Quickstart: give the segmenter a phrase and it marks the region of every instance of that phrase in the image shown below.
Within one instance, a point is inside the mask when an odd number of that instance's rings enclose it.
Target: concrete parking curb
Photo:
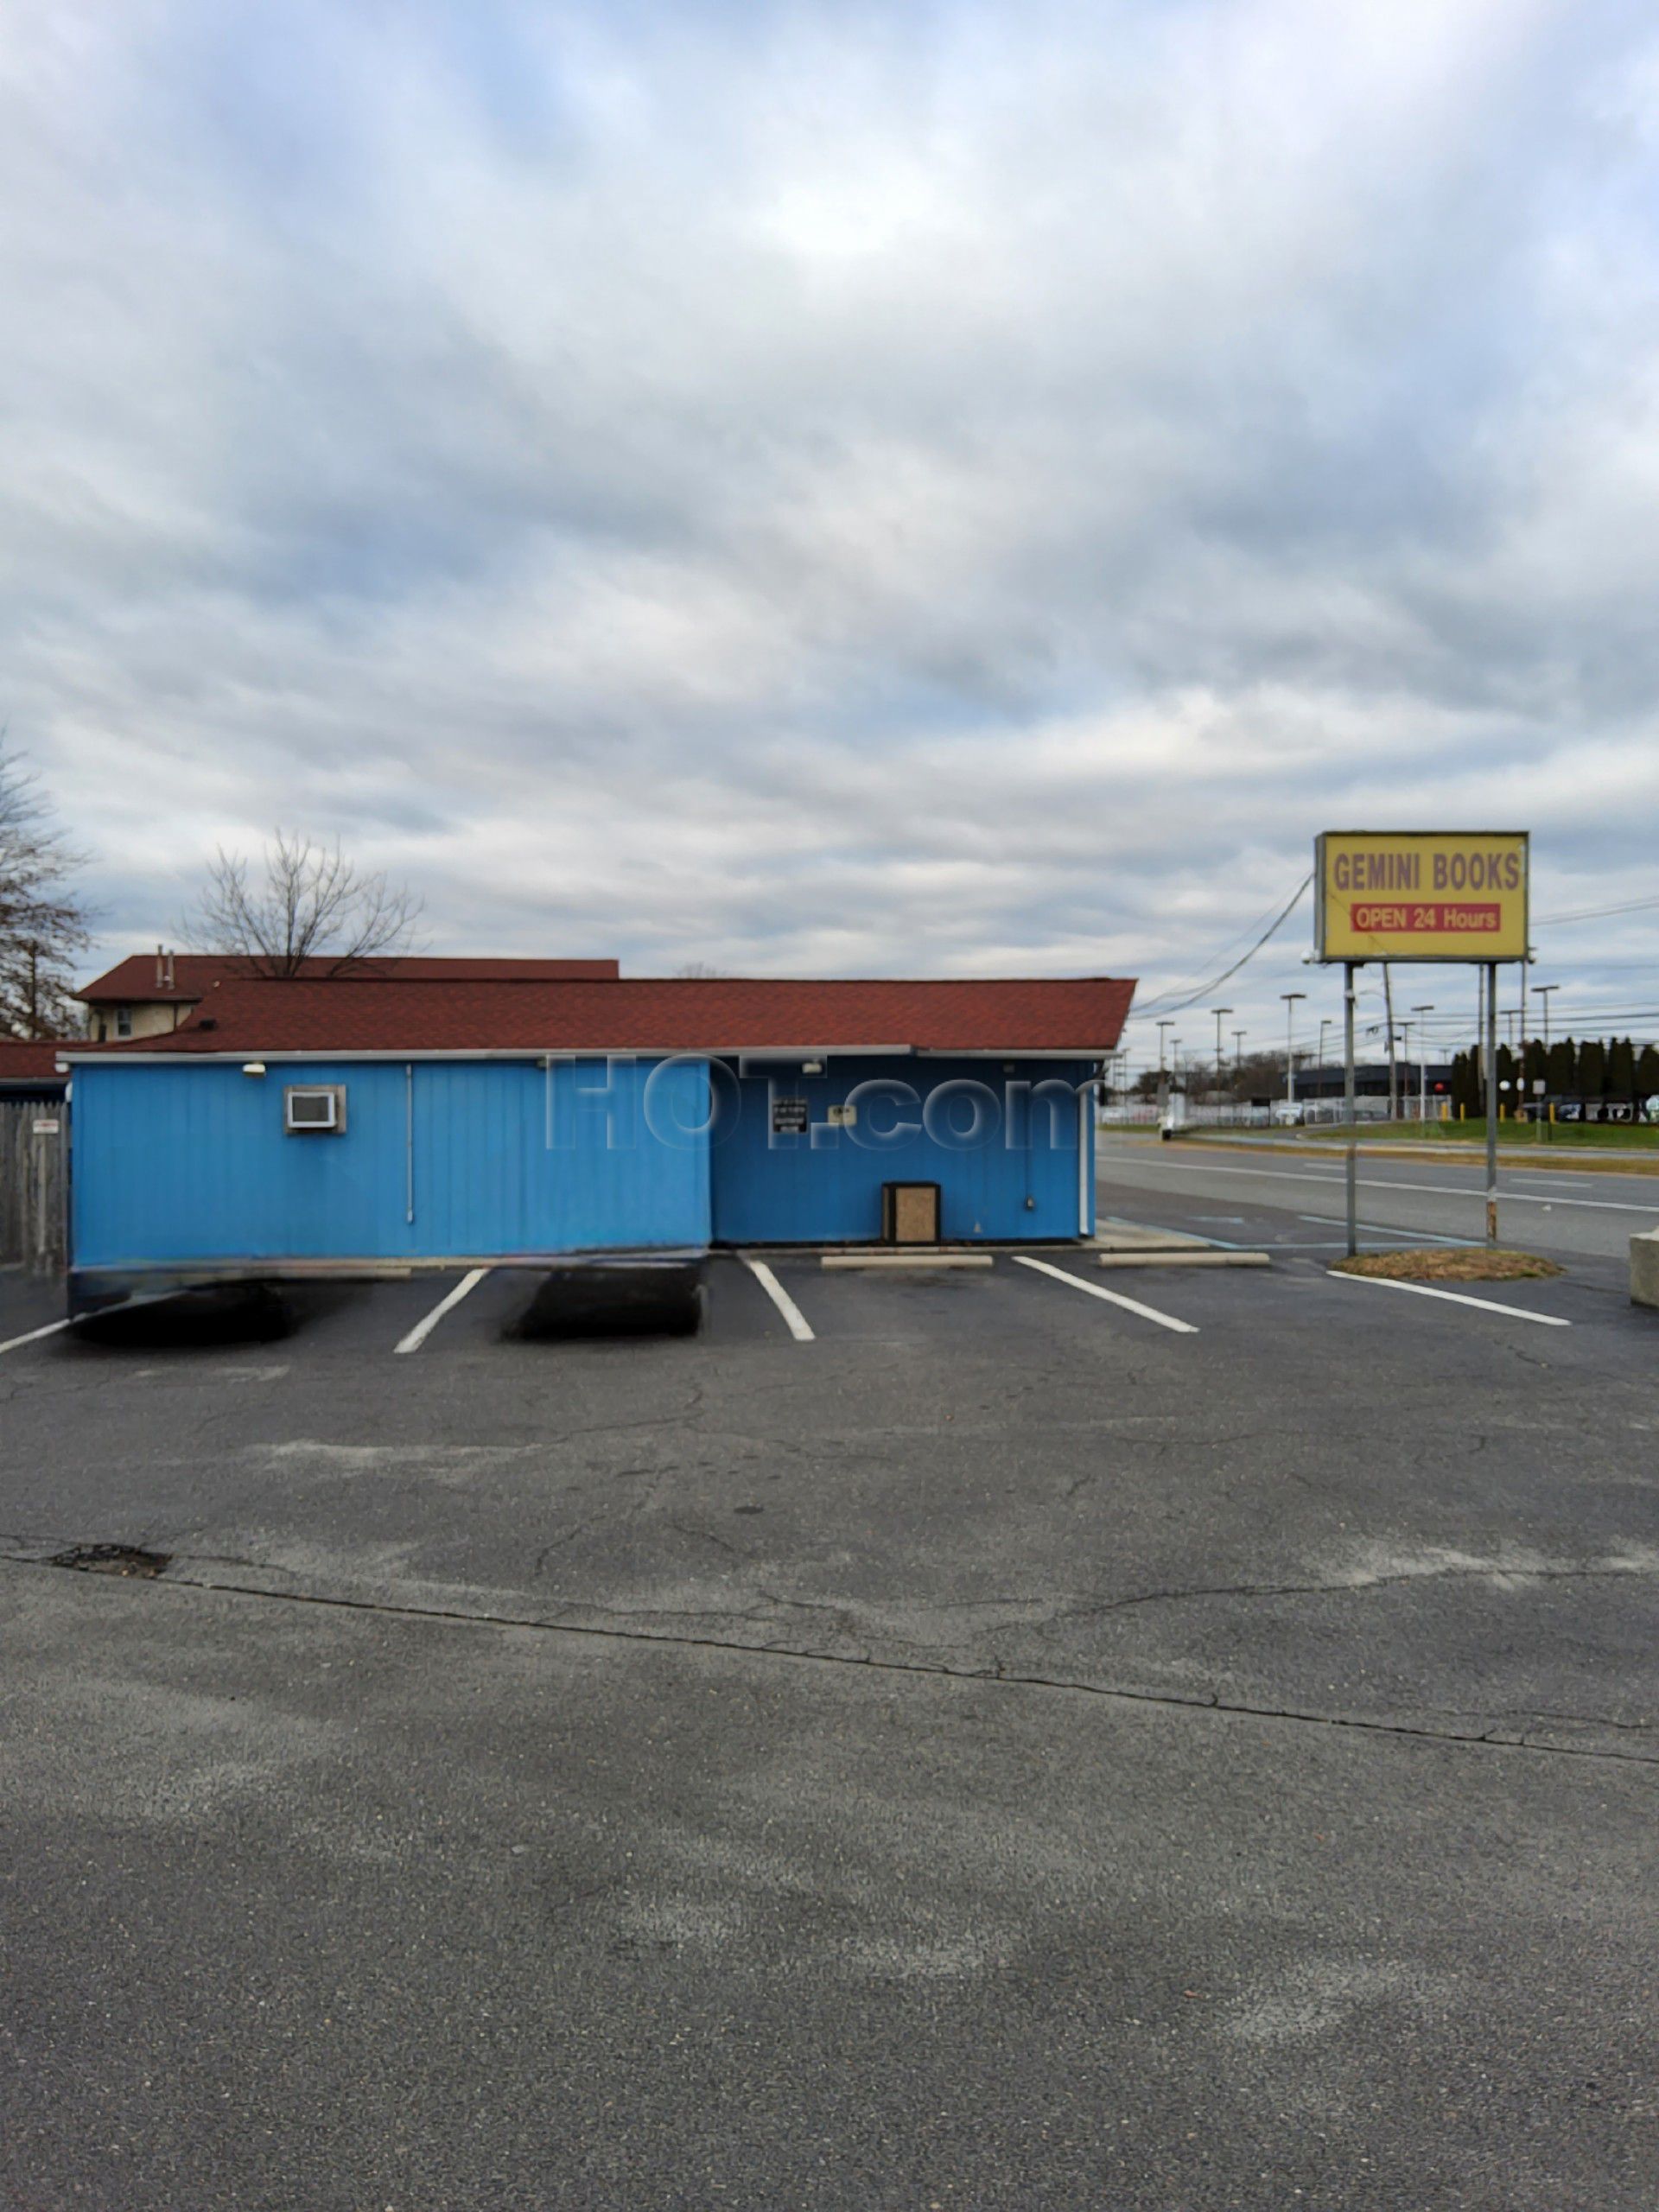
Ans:
[[[1659,1230],[1633,1235],[1630,1246],[1630,1284],[1631,1301],[1641,1306],[1659,1309]]]
[[[1271,1256],[1264,1251],[1220,1249],[1153,1250],[1132,1252],[1108,1252],[1096,1255],[1096,1265],[1103,1268],[1169,1267],[1201,1268],[1268,1268]]]
[[[826,1269],[924,1268],[991,1268],[995,1256],[989,1253],[919,1250],[912,1251],[826,1254],[821,1257],[821,1267]]]

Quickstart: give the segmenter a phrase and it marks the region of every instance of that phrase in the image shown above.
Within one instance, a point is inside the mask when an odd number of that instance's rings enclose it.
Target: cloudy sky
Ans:
[[[1659,898],[1659,21],[1650,5],[1579,0],[557,0],[262,6],[259,0],[6,0],[0,7],[0,714],[95,862],[104,953],[168,938],[206,856],[283,823],[330,836],[424,892],[428,950],[619,953],[631,971],[1135,973],[1147,999],[1205,985],[1294,892],[1322,826],[1529,826],[1543,918]],[[1536,931],[1558,1009],[1659,1007],[1653,907]],[[1334,1014],[1335,985],[1306,969],[1306,907],[1223,995],[1253,1035],[1279,1034],[1283,988]],[[1414,970],[1407,999],[1473,1000],[1464,972]]]

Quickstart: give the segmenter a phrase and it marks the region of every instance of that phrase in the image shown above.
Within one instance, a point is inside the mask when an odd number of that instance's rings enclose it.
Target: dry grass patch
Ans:
[[[1356,1275],[1415,1281],[1444,1282],[1505,1281],[1558,1276],[1565,1271],[1557,1263],[1535,1255],[1501,1248],[1475,1247],[1463,1249],[1440,1247],[1430,1249],[1410,1249],[1367,1255],[1335,1262],[1336,1270]]]

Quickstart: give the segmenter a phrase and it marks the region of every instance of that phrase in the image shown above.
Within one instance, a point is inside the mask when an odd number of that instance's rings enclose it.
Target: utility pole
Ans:
[[[1424,1021],[1420,1024],[1419,1058],[1420,1077],[1419,1120],[1427,1122],[1427,1080],[1426,1065],[1427,1023]],[[1412,1007],[1414,1015],[1424,1016],[1435,1010],[1433,1001]]]
[[[1398,1118],[1398,1088],[1395,1040],[1395,1022],[1392,1001],[1391,963],[1383,962],[1383,970],[1389,1075],[1389,1116],[1391,1122]]]
[[[1294,1003],[1307,997],[1306,993],[1296,991],[1279,995],[1287,1004],[1287,1104],[1294,1105],[1295,1097],[1294,1086]]]
[[[1548,1052],[1550,1039],[1550,995],[1559,988],[1560,985],[1553,984],[1532,987],[1535,995],[1539,996],[1543,1002],[1542,1010],[1543,1031],[1542,1040],[1546,1054]]]
[[[1217,1026],[1217,1092],[1223,1086],[1224,1068],[1223,1035],[1223,1017],[1235,1010],[1230,1007],[1218,1007],[1211,1010],[1215,1015]]]
[[[1235,1047],[1235,1089],[1238,1088],[1241,1078],[1243,1056],[1243,1045],[1247,1032],[1242,1029],[1232,1033]]]

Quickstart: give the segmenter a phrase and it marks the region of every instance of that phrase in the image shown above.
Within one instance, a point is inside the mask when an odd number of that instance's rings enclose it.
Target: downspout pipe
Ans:
[[[1092,1230],[1092,1211],[1090,1182],[1094,1132],[1094,1106],[1096,1079],[1091,1077],[1077,1088],[1077,1138],[1078,1167],[1077,1183],[1078,1235],[1081,1239],[1090,1236]]]

